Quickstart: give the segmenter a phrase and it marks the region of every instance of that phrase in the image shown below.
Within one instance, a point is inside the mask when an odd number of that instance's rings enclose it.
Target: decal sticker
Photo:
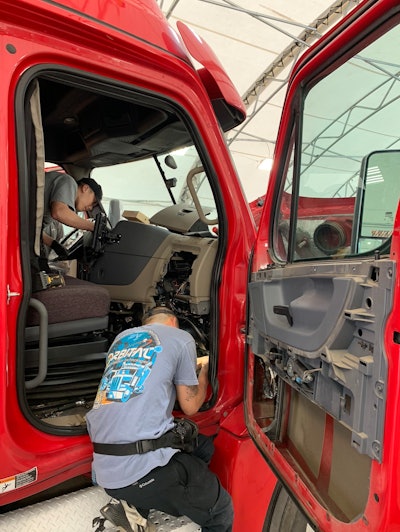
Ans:
[[[371,230],[371,235],[372,237],[383,238],[387,238],[391,237],[392,233],[392,230]]]
[[[0,479],[0,493],[4,493],[9,491],[23,487],[36,481],[37,479],[37,466],[27,471],[6,478]]]

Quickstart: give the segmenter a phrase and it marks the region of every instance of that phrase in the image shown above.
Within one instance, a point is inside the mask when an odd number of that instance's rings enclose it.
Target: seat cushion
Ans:
[[[33,298],[38,300],[44,304],[48,313],[48,323],[51,324],[84,319],[103,317],[108,315],[110,306],[110,296],[108,291],[104,288],[91,282],[86,281],[72,277],[65,276],[65,286],[52,288],[34,293]],[[34,309],[29,307],[27,318],[27,326],[39,325],[39,313]]]

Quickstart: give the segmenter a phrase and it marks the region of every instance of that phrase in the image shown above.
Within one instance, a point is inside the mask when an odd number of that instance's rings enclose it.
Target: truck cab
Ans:
[[[239,95],[208,45],[183,24],[178,25],[179,34],[168,25],[155,2],[94,2],[26,0],[11,3],[0,0],[2,56],[0,221],[4,231],[0,249],[1,332],[0,503],[4,508],[80,475],[90,476],[92,451],[84,416],[92,405],[102,378],[108,348],[119,333],[140,324],[143,313],[160,304],[175,310],[180,325],[194,336],[198,355],[210,358],[210,384],[206,401],[194,418],[203,433],[214,436],[216,452],[211,466],[233,497],[236,530],[283,530],[382,531],[399,528],[397,493],[400,475],[397,448],[399,382],[399,287],[397,269],[399,250],[398,174],[399,162],[399,5],[393,0],[365,1],[303,55],[292,71],[279,130],[273,167],[257,229],[224,140],[224,133],[244,121],[245,110]],[[68,174],[77,182],[90,176],[102,186],[103,199],[83,215],[93,221],[93,231],[63,229],[62,244],[69,253],[65,261],[43,247],[44,190],[50,171]],[[125,401],[146,376],[147,366],[133,367],[128,376],[116,373],[104,393]]]

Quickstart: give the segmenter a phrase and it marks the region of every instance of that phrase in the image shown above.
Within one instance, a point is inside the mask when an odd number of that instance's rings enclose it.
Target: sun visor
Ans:
[[[185,45],[188,51],[193,58],[204,67],[197,71],[210,98],[219,122],[223,130],[227,131],[243,122],[246,116],[246,110],[243,102],[238,92],[227,74],[213,51],[207,43],[190,28],[180,21],[177,21],[177,27]]]

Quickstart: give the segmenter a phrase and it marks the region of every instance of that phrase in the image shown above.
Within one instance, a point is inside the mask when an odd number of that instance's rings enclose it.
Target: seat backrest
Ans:
[[[118,199],[111,199],[109,204],[108,215],[108,216],[111,226],[113,229],[122,218],[123,207],[121,201]]]

